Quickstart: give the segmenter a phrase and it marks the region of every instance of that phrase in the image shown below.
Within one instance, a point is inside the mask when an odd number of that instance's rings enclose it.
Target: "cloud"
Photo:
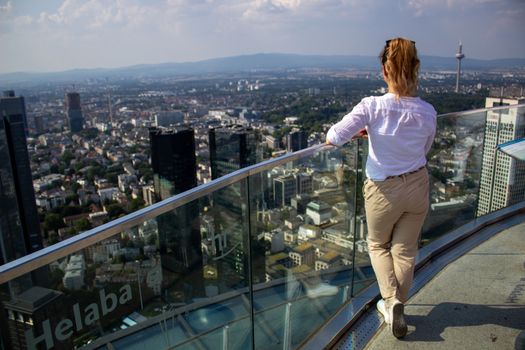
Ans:
[[[525,0],[400,0],[396,1],[374,0],[59,0],[58,6],[55,2],[43,2],[33,8],[20,6],[17,1],[0,0],[0,34],[3,47],[18,54],[17,60],[0,60],[0,71],[31,69],[43,70],[97,66],[122,66],[128,64],[196,60],[214,57],[261,52],[317,53],[334,54],[376,54],[377,44],[394,35],[413,37],[425,49],[433,54],[442,55],[454,50],[459,31],[470,55],[481,57],[524,56],[523,47],[515,44],[524,28],[522,22]],[[497,51],[485,45],[488,34],[493,42],[499,45]]]
[[[12,10],[13,6],[11,1],[8,1],[4,6],[0,5],[0,14],[9,14]]]
[[[297,9],[300,4],[300,0],[293,1],[291,0],[288,1],[284,0],[257,0],[248,2],[247,7],[242,14],[242,18],[246,20],[265,20],[267,15],[273,15],[285,12],[290,12]]]
[[[21,27],[28,26],[32,25],[34,21],[33,17],[26,15],[22,15],[24,16],[20,16],[13,18],[13,25]]]
[[[241,18],[247,21],[272,25],[277,21],[282,20],[287,22],[291,21],[306,22],[313,19],[328,23],[342,19],[361,20],[375,15],[377,8],[385,6],[383,0],[370,0],[366,1],[362,0],[252,0],[246,2]]]
[[[450,10],[455,9],[459,10],[464,11],[477,6],[491,4],[500,4],[506,2],[505,0],[407,0],[406,4],[409,9],[413,11],[416,16],[420,16],[426,14],[430,14],[438,10]]]
[[[56,12],[51,13],[43,12],[39,14],[38,23],[45,25],[53,25],[89,28],[94,29],[101,28],[110,25],[130,25],[143,23],[142,19],[146,17],[152,11],[146,6],[140,6],[131,1],[123,0],[91,0],[87,1],[69,0],[65,0]]]

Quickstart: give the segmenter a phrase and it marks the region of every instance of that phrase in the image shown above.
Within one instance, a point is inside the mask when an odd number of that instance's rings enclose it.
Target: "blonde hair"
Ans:
[[[417,88],[420,63],[414,41],[402,38],[396,38],[387,41],[380,55],[380,59],[386,73],[385,80],[393,92],[398,96],[411,96],[415,95]]]

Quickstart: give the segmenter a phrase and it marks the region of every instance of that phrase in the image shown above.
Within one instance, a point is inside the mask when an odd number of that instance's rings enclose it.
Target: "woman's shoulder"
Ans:
[[[418,102],[419,104],[427,113],[432,114],[436,117],[437,113],[433,105],[424,100],[420,98],[418,98]]]

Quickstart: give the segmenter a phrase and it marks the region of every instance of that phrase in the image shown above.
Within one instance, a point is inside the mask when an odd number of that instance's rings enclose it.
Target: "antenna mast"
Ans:
[[[462,44],[460,40],[458,51],[455,56],[458,61],[457,72],[456,83],[455,92],[458,93],[459,93],[459,83],[461,72],[461,61],[465,56],[462,52]]]

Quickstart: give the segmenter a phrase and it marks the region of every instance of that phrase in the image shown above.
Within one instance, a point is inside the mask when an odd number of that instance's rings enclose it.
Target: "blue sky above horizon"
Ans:
[[[149,0],[0,0],[0,46],[4,54],[0,55],[0,73],[19,71],[58,71],[77,68],[118,67],[144,63],[181,62],[228,56],[266,52],[319,54],[377,55],[386,39],[403,35],[416,41],[419,52],[424,55],[453,56],[461,39],[467,57],[484,59],[507,58],[525,58],[523,39],[525,32],[525,0]]]

